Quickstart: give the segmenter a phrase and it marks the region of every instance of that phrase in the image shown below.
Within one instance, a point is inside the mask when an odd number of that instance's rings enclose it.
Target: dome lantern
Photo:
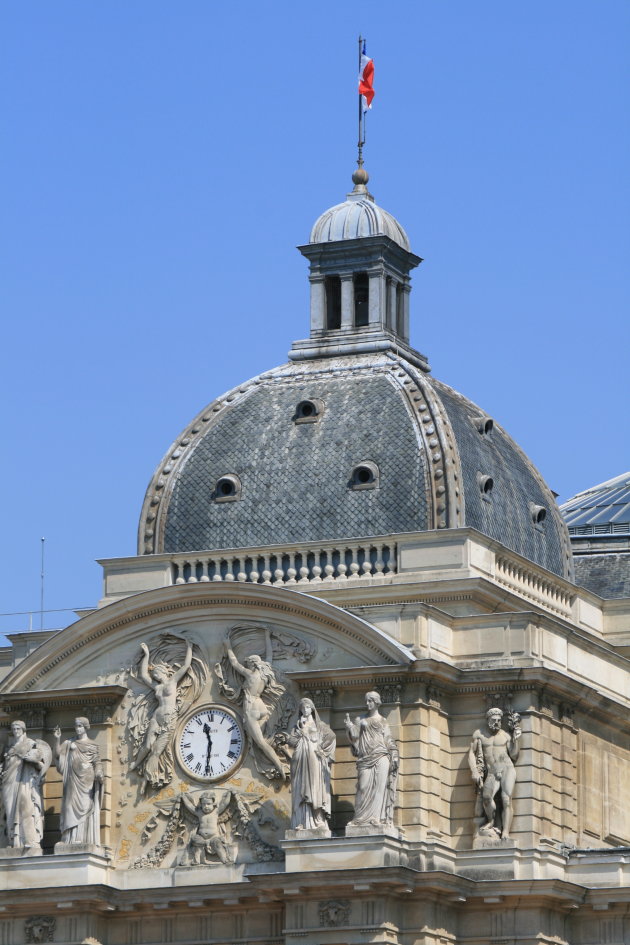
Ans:
[[[367,187],[370,175],[360,166],[352,175],[354,187],[344,202],[325,211],[316,221],[311,231],[309,243],[297,248],[310,261],[309,276],[311,290],[309,339],[295,342],[288,357],[293,360],[393,349],[402,350],[419,367],[428,371],[427,359],[409,347],[409,316],[410,272],[423,260],[411,252],[407,234],[395,218],[376,204]]]

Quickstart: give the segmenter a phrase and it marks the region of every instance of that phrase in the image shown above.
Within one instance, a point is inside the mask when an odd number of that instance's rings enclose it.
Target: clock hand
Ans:
[[[210,728],[206,722],[203,727],[203,731],[207,738],[208,744],[206,756],[205,776],[209,776],[211,767],[211,760],[212,742]]]

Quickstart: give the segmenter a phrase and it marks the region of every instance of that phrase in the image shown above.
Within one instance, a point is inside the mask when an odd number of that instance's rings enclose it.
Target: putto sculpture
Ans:
[[[25,723],[19,719],[11,723],[11,735],[0,759],[1,794],[8,848],[22,848],[25,855],[41,855],[44,829],[43,781],[52,759],[51,749],[44,740],[30,738],[27,734]]]
[[[380,713],[381,699],[378,692],[372,691],[366,694],[367,715],[351,720],[349,714],[345,715],[345,725],[353,754],[357,759],[357,781],[354,817],[348,828],[392,827],[397,787],[399,764],[398,748],[386,721]]]
[[[181,861],[182,865],[198,865],[210,863],[215,856],[225,866],[235,862],[235,846],[229,843],[225,823],[229,818],[225,813],[232,797],[230,792],[205,791],[201,794],[196,804],[185,792],[181,796],[183,804],[196,824],[191,832],[184,856]]]
[[[90,728],[90,721],[84,717],[76,717],[75,722],[75,737],[61,742],[61,729],[57,725],[54,731],[55,744],[53,750],[54,763],[63,778],[63,789],[60,822],[61,844],[79,844],[100,845],[100,814],[103,791],[103,770],[98,746],[87,734]]]
[[[520,717],[517,713],[509,712],[507,721],[509,732],[502,728],[503,711],[497,707],[491,707],[486,714],[486,730],[479,729],[474,732],[468,754],[468,763],[477,791],[474,824],[474,844],[478,846],[490,846],[509,841],[513,815],[512,796],[516,780],[515,763],[519,754],[519,740],[521,736]]]
[[[288,744],[293,750],[291,762],[291,784],[292,798],[291,829],[296,830],[312,830],[330,835],[328,827],[331,811],[330,771],[334,758],[336,739],[332,730],[319,717],[314,704],[310,698],[303,698],[299,704],[299,714],[297,722],[288,738]]]

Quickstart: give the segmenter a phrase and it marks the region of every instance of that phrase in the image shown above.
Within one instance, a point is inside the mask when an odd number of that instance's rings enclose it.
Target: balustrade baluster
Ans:
[[[263,584],[267,585],[271,585],[271,580],[272,574],[270,568],[270,554],[263,555],[263,573],[262,571]]]

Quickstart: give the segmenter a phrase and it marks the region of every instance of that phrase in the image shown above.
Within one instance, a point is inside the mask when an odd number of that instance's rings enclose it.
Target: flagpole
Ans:
[[[358,155],[357,164],[360,169],[363,165],[363,155],[362,153],[364,141],[364,119],[362,97],[361,93],[359,90],[358,99]],[[361,67],[362,45],[363,40],[360,34],[358,41],[358,75],[361,76]]]

